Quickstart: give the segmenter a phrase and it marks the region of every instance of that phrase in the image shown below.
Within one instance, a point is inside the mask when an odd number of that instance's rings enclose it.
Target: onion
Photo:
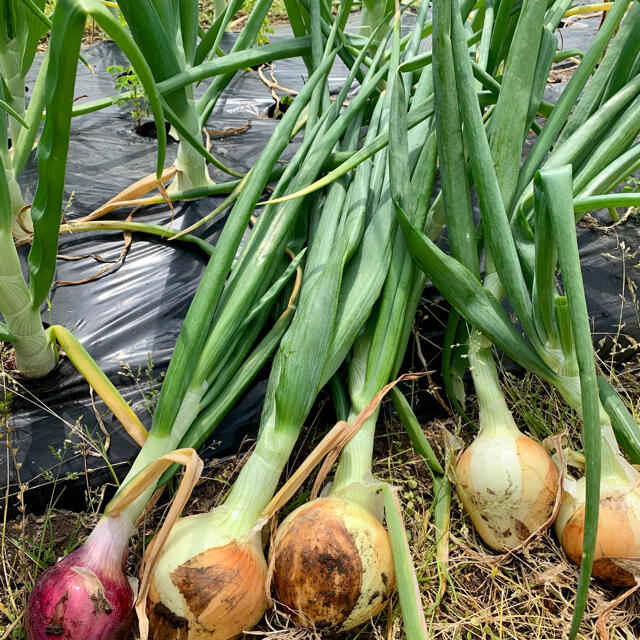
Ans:
[[[616,464],[612,464],[611,449],[608,445],[607,440],[603,437],[603,472],[601,476],[601,495],[600,499],[598,527],[592,575],[613,586],[628,587],[636,584],[634,576],[616,563],[615,559],[640,559],[640,475],[618,454],[614,456]],[[578,480],[565,477],[563,498],[555,526],[557,535],[565,551],[571,560],[579,565],[581,561],[585,514],[585,497],[586,485],[584,477]]]
[[[294,613],[296,623],[302,626],[311,626],[333,632],[349,630],[365,622],[382,610],[395,588],[395,577],[389,536],[380,522],[366,509],[353,502],[335,497],[317,499],[298,508],[285,519],[278,530],[274,543],[274,564],[273,583],[276,599]]]
[[[151,638],[155,640],[200,640],[225,640],[239,636],[245,630],[255,626],[266,610],[266,588],[267,566],[261,546],[260,534],[255,531],[245,538],[233,537],[225,534],[225,527],[216,526],[215,519],[225,510],[221,507],[209,513],[186,517],[177,522],[163,548],[153,575],[147,602]]]
[[[535,531],[541,528],[552,515],[558,488],[559,471],[550,456],[540,444],[520,432],[506,403],[493,357],[493,344],[474,329],[469,336],[468,356],[479,408],[479,432],[475,440],[461,455],[456,465],[456,486],[458,494],[477,531],[487,545],[497,551],[502,552],[517,548]]]
[[[557,491],[558,470],[548,453],[540,444],[519,432],[512,421],[507,424],[494,426],[490,429],[482,430],[474,442],[464,451],[457,464],[456,469],[458,494],[476,529],[486,544],[494,550],[502,552],[517,547],[548,520],[552,513]]]
[[[119,640],[128,637],[133,619],[134,594],[125,573],[128,540],[134,530],[131,522],[124,514],[117,517],[103,517],[85,543],[45,572],[38,580],[29,597],[26,620],[27,640]]]

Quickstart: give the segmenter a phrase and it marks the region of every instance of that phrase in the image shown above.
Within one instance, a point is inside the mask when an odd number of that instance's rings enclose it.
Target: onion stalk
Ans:
[[[0,155],[10,196],[10,212],[13,232],[17,239],[26,235],[22,227],[30,228],[28,211],[24,213],[25,203],[18,182],[18,178],[26,163],[26,157],[31,150],[37,133],[38,123],[43,107],[42,79],[46,71],[46,61],[41,68],[32,93],[29,108],[26,108],[26,77],[35,56],[39,40],[48,30],[48,20],[34,11],[29,10],[22,2],[12,0],[0,6],[0,98],[13,112],[9,115],[3,111],[0,116],[3,122],[0,128]],[[34,5],[35,9],[41,11],[46,3],[42,0],[35,0]]]
[[[359,626],[381,611],[395,589],[398,560],[392,553],[391,541],[383,523],[382,483],[371,472],[375,428],[379,409],[375,408],[342,450],[333,483],[324,495],[294,510],[278,528],[271,551],[272,581],[276,600],[298,625],[333,632],[344,632]],[[410,328],[424,283],[407,254],[404,239],[399,235],[394,238],[391,262],[379,302],[362,335],[354,344],[348,370],[350,403],[349,415],[338,416],[355,425],[379,391],[400,368],[410,333]],[[391,102],[390,121],[389,180],[394,199],[400,189],[415,194],[412,204],[418,224],[424,225],[435,174],[435,137],[427,123],[419,128],[409,147],[406,127],[407,113],[406,92],[410,87],[397,72],[399,62],[400,14],[396,14],[388,89]],[[419,83],[415,100],[420,101],[431,89],[431,69],[426,69]],[[425,2],[418,15],[416,33],[420,34],[428,6]],[[415,54],[420,40],[415,37],[408,53]],[[404,588],[401,596],[403,613],[408,605]],[[422,612],[414,613],[422,630],[424,624]],[[399,579],[405,585],[410,575],[401,572]]]
[[[218,638],[229,638],[254,625],[265,609],[266,564],[261,547],[262,513],[276,489],[278,480],[296,442],[304,421],[325,378],[334,372],[367,316],[380,290],[388,262],[383,255],[390,238],[392,213],[388,202],[379,209],[379,215],[364,222],[364,204],[357,194],[368,185],[368,167],[363,166],[350,182],[336,182],[328,192],[322,207],[314,209],[315,218],[299,305],[291,325],[282,340],[272,368],[256,448],[245,464],[224,503],[210,513],[183,519],[174,529],[163,549],[150,581],[148,610],[151,637],[174,637],[183,632],[190,638],[206,633]],[[360,107],[379,80],[380,74],[371,71],[356,100],[338,117],[338,109],[330,107],[333,124],[325,117],[318,119],[316,130],[324,131],[321,144],[316,136],[309,134],[305,143],[315,142],[303,166],[312,168],[322,148],[329,152],[337,140],[336,135],[345,135],[344,144],[350,149],[355,143],[360,123]],[[280,233],[282,215],[290,209],[299,210],[300,202],[281,206],[270,222],[266,212],[262,214],[245,249],[248,253],[240,258],[230,285],[246,291],[239,283],[254,276],[250,266],[253,252],[260,256],[270,225]],[[214,579],[210,590],[195,592],[180,578],[195,573],[215,577],[237,562],[245,563],[246,571],[236,571],[223,583]],[[356,310],[358,321],[349,321],[351,309],[343,308],[343,294],[364,296]],[[363,264],[362,259],[370,248],[381,247]],[[379,191],[371,205],[385,200]],[[316,101],[324,95],[324,88],[319,86]],[[384,269],[381,280],[378,267],[381,262]],[[351,85],[353,70],[344,90]],[[386,230],[379,228],[380,220],[386,224]],[[343,102],[340,96],[333,105]],[[341,11],[348,5],[342,2]]]
[[[399,212],[399,218],[412,254],[459,313],[509,356],[543,379],[557,387],[567,402],[583,417],[585,445],[587,456],[585,521],[580,583],[577,594],[571,637],[575,637],[586,600],[586,593],[594,555],[601,483],[600,463],[607,478],[618,467],[616,474],[631,489],[635,486],[631,468],[620,455],[608,420],[598,402],[593,356],[575,236],[573,195],[576,184],[585,184],[585,169],[593,178],[633,142],[625,137],[619,146],[605,133],[608,149],[601,158],[594,145],[592,130],[580,125],[572,135],[584,143],[570,159],[580,165],[575,184],[567,168],[547,168],[540,174],[543,187],[534,193],[535,237],[525,217],[517,210],[511,226],[507,212],[511,189],[505,189],[504,173],[496,172],[479,105],[473,91],[473,78],[464,29],[452,9],[452,37],[457,88],[473,177],[476,184],[483,221],[484,242],[489,254],[488,271],[495,270],[528,340],[515,329],[494,296],[483,290],[470,270],[442,253]],[[555,137],[566,123],[566,116],[584,86],[591,69],[628,6],[621,2],[608,12],[605,31],[599,34],[541,132],[534,147],[518,174],[513,200],[520,197]],[[558,294],[555,281],[556,246],[567,292],[566,298]],[[517,151],[507,165],[514,172],[519,165],[521,147],[512,146]],[[560,146],[550,156],[545,165],[560,163]],[[498,98],[508,107],[506,82]],[[617,115],[614,126],[623,121],[623,115]],[[522,139],[522,129],[512,133]],[[591,117],[597,121],[600,113],[594,112]],[[554,10],[549,20],[554,24]]]
[[[83,17],[90,13],[101,20],[105,28],[137,67],[141,81],[147,90],[154,117],[160,120],[159,96],[150,83],[151,75],[139,53],[116,19],[99,3],[90,2],[79,10],[73,1],[61,2],[60,9],[55,11],[52,30],[61,31],[67,30],[65,44],[61,46],[58,37],[52,38],[36,82],[31,100],[23,121],[24,127],[18,132],[13,130],[11,153],[6,144],[8,130],[4,110],[0,119],[0,293],[0,306],[5,322],[0,325],[2,338],[14,344],[18,369],[27,376],[38,377],[47,374],[55,364],[53,345],[45,335],[40,316],[40,309],[48,294],[55,273],[59,227],[61,218],[66,159],[68,150],[73,93],[83,25]],[[31,208],[33,239],[28,261],[29,271],[28,286],[22,274],[18,257],[10,235],[15,223],[15,190],[11,186],[27,163],[45,103],[48,108],[36,157],[40,179],[38,183]],[[28,11],[21,3],[3,3],[3,11],[10,10],[13,16],[2,28],[25,28],[31,19],[48,21],[34,2]],[[39,28],[21,34],[27,39],[21,54],[25,74],[35,53]],[[164,150],[161,144],[158,156],[159,168],[164,162]]]

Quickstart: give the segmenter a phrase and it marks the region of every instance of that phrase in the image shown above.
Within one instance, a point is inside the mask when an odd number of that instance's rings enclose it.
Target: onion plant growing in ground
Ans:
[[[21,132],[16,128],[11,115],[12,147],[10,153],[5,146],[8,136],[6,113],[2,112],[0,119],[0,145],[6,149],[0,155],[0,308],[4,321],[0,326],[3,340],[10,342],[15,348],[17,368],[25,375],[31,377],[43,376],[53,368],[55,359],[52,337],[45,333],[40,316],[40,308],[46,298],[54,276],[57,251],[58,234],[62,213],[62,203],[76,67],[79,54],[81,32],[75,43],[71,34],[64,47],[52,42],[38,78]],[[15,189],[17,174],[23,168],[38,130],[38,125],[45,103],[48,109],[37,155],[39,177],[31,212],[34,236],[29,257],[29,284],[24,281],[12,235],[12,228],[15,223]],[[141,60],[139,53],[116,20],[107,12],[111,34],[138,64]],[[14,29],[20,23],[19,16],[25,22],[24,7],[4,2],[3,11],[12,8]],[[26,66],[35,52],[35,43],[32,50],[23,52],[23,61]],[[159,104],[158,95],[149,88],[156,114]],[[97,15],[105,9],[98,3],[90,4]],[[143,81],[148,85],[152,77],[147,67]],[[159,155],[159,167],[163,162],[164,146]],[[35,36],[29,31],[28,43]]]
[[[574,130],[564,143],[556,146],[543,165],[536,190],[528,183],[567,121],[566,117],[582,91],[593,68],[627,9],[626,3],[615,3],[595,40],[541,130],[522,169],[519,164],[525,127],[520,127],[513,103],[503,102],[515,124],[510,154],[496,155],[501,147],[491,145],[491,136],[505,129],[493,123],[509,85],[506,70],[498,102],[485,130],[476,96],[464,29],[453,2],[450,32],[455,72],[449,79],[458,97],[473,179],[477,190],[482,218],[481,230],[489,271],[498,275],[501,284],[492,293],[481,286],[461,257],[443,254],[399,211],[399,218],[413,256],[454,307],[469,322],[515,361],[558,388],[564,398],[583,418],[587,460],[586,475],[574,492],[565,492],[560,510],[560,537],[570,557],[581,562],[581,581],[577,592],[572,637],[577,633],[595,554],[594,573],[620,583],[626,579],[615,567],[615,558],[620,552],[607,535],[605,518],[598,519],[598,506],[604,511],[616,494],[623,522],[630,517],[629,500],[633,501],[638,474],[620,454],[609,416],[598,401],[591,343],[575,239],[573,197],[581,195],[581,185],[591,184],[601,192],[611,188],[627,176],[631,164],[624,161],[638,148],[631,145],[638,131],[633,97],[638,95],[634,76],[622,81],[620,89],[596,110],[593,99],[607,82],[615,65],[599,67],[568,122]],[[638,428],[627,418],[613,421],[620,438],[635,458],[633,432]],[[628,25],[636,25],[638,7],[634,3],[606,55],[621,50],[619,39],[629,38]],[[498,302],[504,291],[526,335],[526,339],[517,331]],[[558,293],[554,280],[557,250],[566,297]],[[542,19],[543,26],[552,23],[561,12],[553,6]],[[634,540],[627,537],[624,551],[636,557],[640,556]],[[567,161],[575,164],[573,181],[570,168],[562,167]],[[465,160],[459,159],[459,168],[466,173]],[[580,109],[584,99],[593,107]],[[530,211],[531,226],[525,214]]]

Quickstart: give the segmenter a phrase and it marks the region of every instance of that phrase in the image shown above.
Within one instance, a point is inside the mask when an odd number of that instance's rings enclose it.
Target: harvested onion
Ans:
[[[502,552],[512,549],[520,545],[535,531],[542,527],[552,514],[557,491],[559,472],[551,458],[542,446],[519,431],[504,398],[499,382],[490,342],[476,331],[472,331],[469,341],[469,361],[478,400],[480,431],[474,442],[463,452],[456,465],[457,487],[458,494],[476,529],[486,544],[493,549]]]
[[[456,468],[458,494],[476,529],[486,544],[497,551],[506,551],[523,543],[531,534],[545,523],[552,513],[557,491],[558,470],[546,450],[538,443],[518,431],[514,424],[481,432],[477,438],[464,452],[458,462]]]
[[[30,594],[26,624],[28,640],[50,640],[62,638],[66,640],[120,640],[128,637],[133,618],[133,608],[134,594],[125,573],[128,542],[134,528],[125,514],[118,517],[104,517],[99,523],[83,545],[65,557],[43,574]]]
[[[278,530],[274,545],[274,567],[273,582],[276,599],[295,615],[296,624],[334,632],[349,630],[363,623],[382,610],[395,588],[395,577],[389,536],[382,524],[366,509],[353,502],[335,497],[316,499],[298,508],[285,519]]]
[[[600,486],[601,495],[600,499],[598,527],[592,575],[613,586],[633,586],[636,582],[632,573],[616,562],[618,558],[623,566],[626,559],[640,560],[640,474],[625,461],[605,436],[602,440],[602,470]],[[571,478],[565,478],[563,499],[555,525],[557,536],[570,559],[577,564],[581,563],[585,513],[585,476],[577,481]],[[604,429],[605,434],[610,430]]]
[[[155,640],[194,640],[204,638],[208,640],[225,640],[236,637],[244,630],[254,627],[266,610],[266,593],[265,589],[267,570],[259,533],[253,533],[245,538],[232,537],[224,534],[224,527],[216,526],[215,519],[224,511],[224,506],[212,512],[183,518],[176,523],[167,542],[163,548],[153,576],[147,603],[150,627],[150,637]]]

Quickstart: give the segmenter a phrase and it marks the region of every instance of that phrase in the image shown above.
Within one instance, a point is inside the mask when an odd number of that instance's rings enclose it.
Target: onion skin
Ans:
[[[118,518],[105,517],[101,520],[85,543],[42,574],[31,592],[27,606],[26,625],[27,640],[122,640],[128,638],[133,621],[134,594],[125,573],[128,539],[131,533],[131,523],[122,521]]]
[[[266,589],[267,567],[258,537],[254,536],[248,540],[219,538],[213,541],[207,539],[206,523],[210,513],[184,518],[177,522],[163,550],[152,580],[147,603],[151,640],[228,640],[255,626],[266,612]]]
[[[632,574],[616,564],[611,558],[640,558],[640,486],[608,493],[601,498],[598,525],[598,529],[592,575],[612,586],[623,587],[635,586],[635,580]],[[556,525],[557,535],[566,553],[573,562],[579,565],[581,561],[585,511],[584,496],[581,500],[565,494]]]
[[[537,442],[519,432],[512,433],[497,430],[485,434],[481,433],[461,456],[456,466],[457,486],[458,494],[477,531],[487,545],[496,551],[505,552],[522,544],[532,533],[540,528],[551,516],[556,498],[559,472],[546,450]]]
[[[382,524],[366,509],[354,503],[338,498],[331,497],[317,499],[295,510],[281,524],[274,542],[274,559],[273,584],[276,600],[293,613],[297,625],[332,632],[345,631],[361,625],[382,610],[395,589],[395,577],[389,536]]]

